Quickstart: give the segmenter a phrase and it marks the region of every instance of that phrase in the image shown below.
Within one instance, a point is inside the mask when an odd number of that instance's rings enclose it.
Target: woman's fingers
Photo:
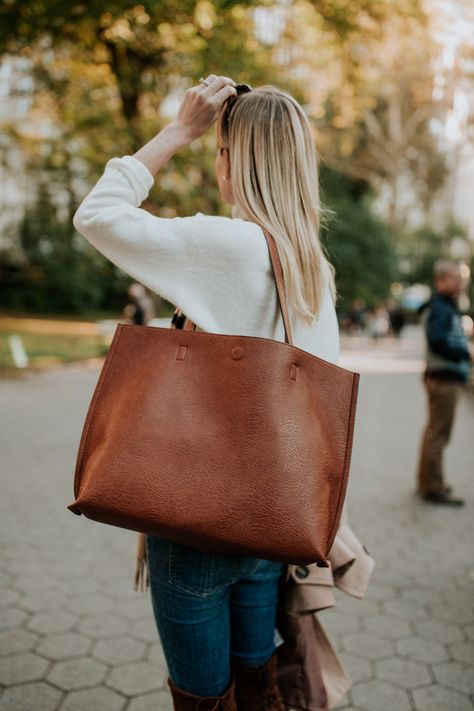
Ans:
[[[217,80],[217,75],[213,74],[209,74],[205,79],[205,80],[207,84],[208,85],[214,81],[216,78]],[[204,83],[203,85],[202,83],[203,88],[205,87]]]
[[[232,85],[226,84],[212,97],[216,104],[220,106],[225,101],[231,96],[236,95],[236,88]]]
[[[235,86],[235,81],[228,77],[224,76],[209,75],[213,78],[208,85],[209,86],[202,85],[202,93],[207,96],[213,96],[221,89],[226,85]],[[205,80],[209,82],[209,77]]]

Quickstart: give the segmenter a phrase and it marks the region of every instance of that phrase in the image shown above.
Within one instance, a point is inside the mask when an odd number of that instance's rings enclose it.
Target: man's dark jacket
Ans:
[[[434,291],[430,300],[419,309],[425,325],[427,344],[427,362],[426,373],[445,379],[450,379],[465,382],[469,380],[471,364],[467,338],[463,330],[461,313],[454,298]]]

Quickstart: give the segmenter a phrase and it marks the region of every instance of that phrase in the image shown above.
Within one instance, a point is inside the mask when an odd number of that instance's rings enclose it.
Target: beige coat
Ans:
[[[325,711],[334,707],[351,687],[351,681],[325,632],[317,613],[336,604],[334,588],[337,587],[353,597],[360,598],[364,596],[375,563],[348,523],[345,507],[337,534],[328,558],[330,563],[330,568],[320,568],[315,564],[304,566],[288,565],[286,581],[277,627],[284,641],[278,648],[279,685],[287,706],[305,711]]]

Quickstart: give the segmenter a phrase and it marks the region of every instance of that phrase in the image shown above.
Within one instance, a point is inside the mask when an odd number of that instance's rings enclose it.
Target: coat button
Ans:
[[[237,360],[242,358],[244,351],[242,347],[236,346],[232,348],[231,353],[232,358]]]
[[[295,571],[297,577],[301,579],[303,579],[307,578],[309,574],[309,569],[305,566],[298,566]]]

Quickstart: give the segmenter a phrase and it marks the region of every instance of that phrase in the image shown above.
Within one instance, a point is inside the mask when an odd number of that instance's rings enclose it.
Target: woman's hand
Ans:
[[[201,84],[187,90],[176,120],[164,127],[159,133],[133,154],[134,158],[141,161],[148,169],[151,174],[155,175],[175,153],[188,145],[203,134],[215,121],[222,105],[227,98],[236,93],[235,82],[227,77],[212,74],[207,77],[208,86]]]
[[[236,93],[235,82],[228,77],[211,74],[206,78],[208,85],[200,84],[187,89],[185,96],[180,106],[175,124],[178,125],[190,142],[201,136],[216,120],[221,106],[228,98]]]

